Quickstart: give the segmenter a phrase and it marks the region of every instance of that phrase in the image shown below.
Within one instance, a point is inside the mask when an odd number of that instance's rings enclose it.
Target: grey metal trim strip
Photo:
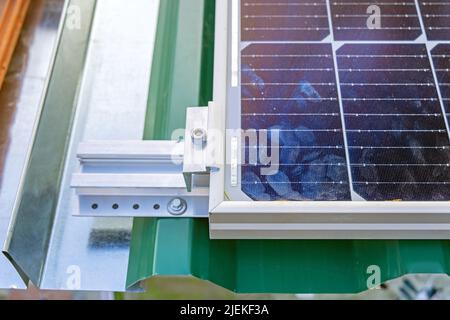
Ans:
[[[43,0],[31,2],[22,30],[21,35],[15,50],[8,75],[0,93],[0,221],[0,245],[4,244],[22,174],[25,167],[29,149],[29,144],[33,134],[33,124],[38,116],[43,93],[46,86],[47,75],[52,64],[54,56],[55,45],[58,35],[59,27],[64,4],[64,0]],[[0,288],[12,288],[25,289],[26,285],[8,259],[0,252]]]
[[[75,109],[74,101],[76,97],[85,59],[92,22],[95,10],[96,1],[70,0],[66,4],[61,23],[58,43],[51,72],[34,137],[34,141],[22,181],[4,249],[4,253],[13,263],[26,283],[30,280],[39,287],[47,254],[57,201],[66,152]]]

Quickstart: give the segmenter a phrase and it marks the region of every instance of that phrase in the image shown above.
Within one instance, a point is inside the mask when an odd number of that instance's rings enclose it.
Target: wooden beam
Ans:
[[[15,48],[31,0],[0,0],[0,90],[8,69],[9,64]]]

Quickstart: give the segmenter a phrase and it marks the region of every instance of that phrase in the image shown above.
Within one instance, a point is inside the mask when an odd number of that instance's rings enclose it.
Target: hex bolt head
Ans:
[[[203,145],[206,143],[207,139],[207,132],[205,129],[201,128],[196,128],[191,131],[191,137],[194,144],[199,145]]]
[[[182,203],[181,199],[177,198],[176,198],[172,200],[171,204],[171,208],[178,210],[182,207]]]
[[[168,207],[167,207],[169,214],[177,216],[182,215],[186,212],[187,208],[187,203],[184,199],[178,198],[174,198],[168,203]]]

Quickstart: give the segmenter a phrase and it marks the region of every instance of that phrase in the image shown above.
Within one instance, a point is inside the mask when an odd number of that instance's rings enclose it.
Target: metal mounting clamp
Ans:
[[[192,191],[193,177],[195,175],[209,175],[209,171],[206,164],[206,151],[208,132],[207,130],[208,126],[208,107],[193,107],[187,109],[185,134],[184,145],[183,173],[187,189],[190,193]]]
[[[96,141],[83,143],[79,145],[77,156],[81,165],[81,171],[72,175],[71,187],[75,189],[79,200],[79,209],[77,214],[83,216],[140,217],[171,217],[175,216],[190,217],[208,217],[209,183],[209,172],[206,165],[206,154],[208,119],[208,107],[203,107],[187,108],[186,131],[184,142],[180,141]]]

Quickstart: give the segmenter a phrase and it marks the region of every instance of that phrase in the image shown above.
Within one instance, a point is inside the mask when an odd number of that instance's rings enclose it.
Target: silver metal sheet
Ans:
[[[27,153],[33,130],[33,125],[37,115],[42,94],[45,87],[45,81],[51,62],[53,48],[56,40],[60,18],[64,2],[63,0],[36,0],[31,2],[26,20],[12,60],[11,66],[0,94],[0,243],[4,242],[17,191],[19,187],[20,178],[25,164]],[[26,286],[5,256],[0,255],[0,288],[25,288]]]
[[[61,188],[60,198],[42,280],[41,287],[47,289],[73,289],[72,275],[79,272],[78,290],[95,290],[122,291],[126,289],[125,283],[128,263],[129,243],[132,221],[128,219],[81,218],[72,216],[76,211],[76,195],[70,187],[71,174],[80,169],[76,155],[77,147],[80,142],[90,140],[142,140],[153,49],[159,0],[135,0],[124,5],[122,0],[98,0],[83,81],[81,85],[77,112]]]
[[[45,111],[41,116],[38,144],[33,148],[40,160],[31,167],[24,181],[24,188],[28,190],[27,198],[36,198],[36,204],[26,201],[15,216],[9,231],[10,236],[5,248],[15,261],[17,257],[30,278],[42,289],[52,289],[122,291],[126,289],[125,281],[127,272],[131,219],[80,218],[72,216],[76,211],[76,195],[70,184],[72,173],[80,171],[76,153],[79,142],[90,140],[142,140],[159,2],[158,0],[135,0],[124,6],[121,0],[97,0],[92,26],[86,27],[95,2],[72,0],[68,3],[66,24],[71,23],[64,30],[60,47],[56,56],[60,66],[71,65],[67,75],[72,81],[64,81],[64,71],[60,68],[56,77],[49,84],[53,89],[58,88],[57,81],[62,84],[63,90],[70,93],[77,89],[76,112],[71,120],[70,131],[63,134],[71,139],[59,144],[53,142],[56,128],[61,132],[68,127],[59,125],[54,112]],[[43,161],[56,162],[47,151],[47,149],[55,151],[65,159],[61,180],[51,181],[48,191],[43,190],[42,183],[49,183],[39,178],[39,168],[44,167],[48,174],[52,167]],[[69,60],[71,55],[77,54],[78,47],[84,47],[88,35],[88,49],[84,65],[73,70],[81,58],[77,55],[75,64]],[[67,105],[58,107],[67,98],[53,91],[51,110],[69,109]],[[84,71],[81,81],[75,83],[70,72],[78,73]],[[40,210],[43,204],[54,200],[57,195],[55,208],[47,206]],[[77,28],[77,19],[81,19],[81,29]],[[59,190],[54,190],[54,184],[60,185]],[[68,110],[63,115],[67,121]],[[27,185],[28,177],[32,185]],[[48,235],[41,235],[41,230]],[[36,254],[31,247],[36,247]]]

